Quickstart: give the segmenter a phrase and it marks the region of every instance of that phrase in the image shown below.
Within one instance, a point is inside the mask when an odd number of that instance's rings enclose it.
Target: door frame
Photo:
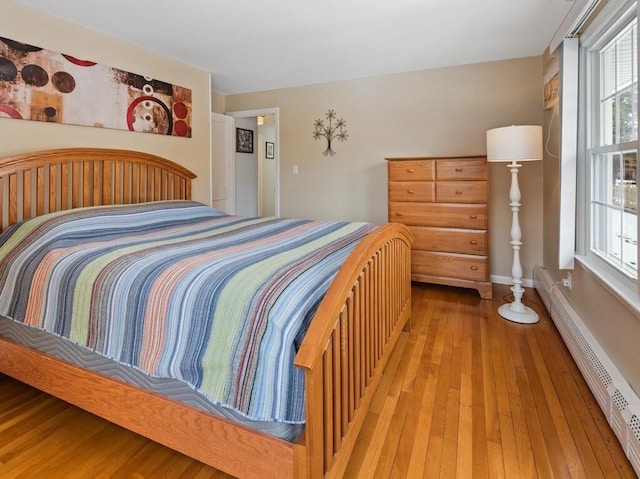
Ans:
[[[246,110],[226,112],[225,114],[234,118],[248,118],[260,116],[270,115],[274,116],[275,143],[274,148],[275,186],[274,198],[275,208],[275,216],[280,218],[280,173],[279,150],[279,107],[268,108],[251,110]],[[234,191],[235,189],[235,168],[233,168],[233,177]]]

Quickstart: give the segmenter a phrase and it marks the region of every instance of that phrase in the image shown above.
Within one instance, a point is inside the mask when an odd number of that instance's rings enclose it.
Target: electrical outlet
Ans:
[[[570,290],[572,289],[572,276],[571,272],[567,272],[567,276],[566,277],[562,279],[562,285]]]

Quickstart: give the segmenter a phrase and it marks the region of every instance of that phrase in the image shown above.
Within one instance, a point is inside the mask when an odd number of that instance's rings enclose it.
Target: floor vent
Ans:
[[[568,348],[622,446],[637,475],[640,476],[640,399],[628,384],[622,375],[586,327],[563,293],[561,285],[555,283],[547,271],[537,266],[534,272],[534,285]]]

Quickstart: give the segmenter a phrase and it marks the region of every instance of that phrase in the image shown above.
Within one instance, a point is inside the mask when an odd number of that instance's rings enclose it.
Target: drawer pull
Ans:
[[[470,243],[472,245],[476,245],[479,243],[475,240],[470,240],[469,244]]]
[[[414,173],[415,171],[414,169],[410,168],[408,168],[407,171],[407,173]]]
[[[478,269],[478,267],[476,266],[472,266],[469,268],[473,271],[477,271]]]
[[[468,218],[473,219],[477,219],[477,215],[473,214],[472,214],[468,216],[470,217]]]
[[[396,212],[396,216],[403,216],[402,213],[398,212]]]
[[[455,171],[458,172],[463,172],[463,168],[455,168]]]
[[[414,194],[414,190],[407,190],[407,193],[410,194]]]
[[[457,195],[461,195],[463,194],[463,190],[456,190],[455,193]]]

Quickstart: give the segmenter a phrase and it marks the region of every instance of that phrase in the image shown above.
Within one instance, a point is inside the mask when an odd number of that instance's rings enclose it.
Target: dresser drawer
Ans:
[[[487,180],[487,165],[482,156],[477,158],[451,160],[436,160],[436,176],[438,180]]]
[[[431,202],[435,201],[435,182],[431,181],[389,181],[389,201],[416,201]]]
[[[389,202],[389,222],[395,222],[415,226],[434,226],[458,228],[488,230],[488,224],[487,205],[452,204],[454,203],[445,204],[410,202]]]
[[[412,273],[441,277],[445,277],[476,281],[488,281],[488,262],[486,256],[478,256],[459,254],[412,250]]]
[[[414,236],[411,261],[412,280],[459,287],[471,287],[477,289],[483,299],[492,299],[492,286],[489,280],[488,243],[488,193],[487,180],[488,172],[486,156],[464,156],[460,157],[414,157],[386,158],[388,162],[388,221],[406,224]]]
[[[435,160],[406,160],[401,161],[388,161],[388,179],[391,181],[410,181],[433,180],[435,179]]]
[[[444,203],[487,203],[487,183],[484,181],[438,181],[436,184],[436,201]]]
[[[450,252],[467,254],[486,255],[488,250],[487,237],[487,231],[483,230],[477,230],[450,228],[425,227],[414,226],[409,227],[415,238],[412,249],[417,250],[425,250],[443,252]]]

